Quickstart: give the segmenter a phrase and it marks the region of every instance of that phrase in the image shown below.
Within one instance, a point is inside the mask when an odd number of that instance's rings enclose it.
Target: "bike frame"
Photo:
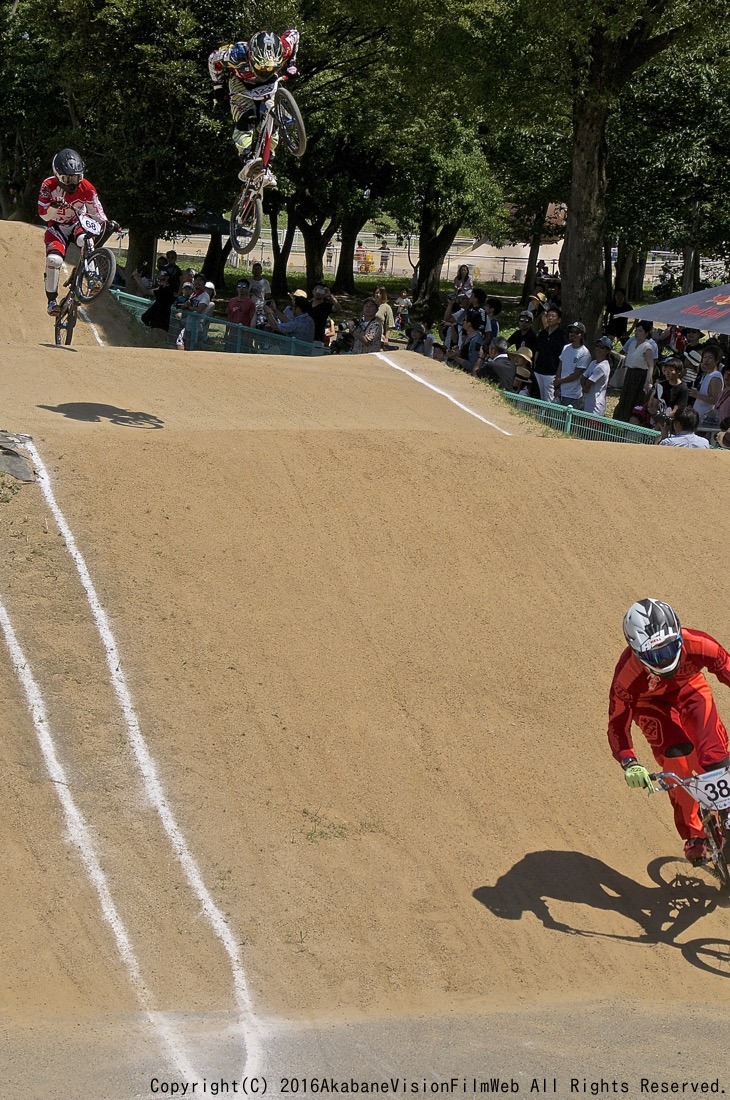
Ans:
[[[261,116],[258,120],[258,135],[252,151],[252,159],[260,158],[265,169],[267,168],[271,157],[274,127],[274,109],[278,88],[284,81],[282,76],[277,76],[271,85],[267,86],[267,96],[252,100],[257,106],[261,105]],[[261,178],[255,176],[253,180],[245,180],[244,189],[261,197],[263,190],[263,182]]]

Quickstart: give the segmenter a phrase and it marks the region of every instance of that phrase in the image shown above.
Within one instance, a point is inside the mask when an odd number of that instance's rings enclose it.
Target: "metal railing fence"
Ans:
[[[625,443],[654,444],[660,435],[659,431],[584,412],[575,408],[544,401],[519,394],[504,392],[503,396],[518,409],[540,421],[546,426],[562,432],[575,438]]]

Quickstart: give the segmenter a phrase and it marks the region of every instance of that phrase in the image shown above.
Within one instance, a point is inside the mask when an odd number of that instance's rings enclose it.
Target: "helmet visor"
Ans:
[[[80,183],[83,177],[81,174],[60,174],[58,177],[60,183],[65,187],[71,189],[75,189]]]
[[[672,670],[678,662],[682,646],[682,636],[658,648],[637,653],[638,659],[646,666],[658,672]]]

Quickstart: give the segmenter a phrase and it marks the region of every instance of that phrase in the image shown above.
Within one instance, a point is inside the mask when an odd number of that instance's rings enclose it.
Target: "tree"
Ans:
[[[608,126],[622,91],[642,68],[680,42],[715,35],[725,19],[726,7],[717,0],[579,0],[567,0],[552,9],[547,27],[544,6],[539,0],[522,0],[514,6],[511,26],[517,40],[536,33],[546,45],[545,57],[558,73],[564,95],[568,89],[572,124],[571,181],[565,239],[561,260],[564,306],[570,316],[581,317],[591,335],[598,329],[605,296],[604,247],[607,207]]]

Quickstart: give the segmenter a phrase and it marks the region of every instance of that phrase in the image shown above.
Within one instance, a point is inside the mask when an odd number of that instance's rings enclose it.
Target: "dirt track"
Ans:
[[[607,688],[621,645],[620,618],[631,600],[652,593],[674,602],[684,620],[730,641],[722,568],[730,533],[727,456],[544,438],[531,434],[481,385],[405,354],[391,356],[512,434],[505,436],[374,357],[298,360],[101,347],[84,326],[74,350],[52,349],[40,285],[37,231],[4,222],[0,242],[13,287],[3,337],[3,428],[32,435],[112,624],[139,720],[177,821],[240,948],[257,1018],[290,1021],[392,1019],[393,1034],[408,1033],[409,1021],[514,1012],[515,1037],[527,1012],[569,1013],[565,1047],[590,1061],[593,1046],[581,1004],[628,1000],[653,1030],[666,1005],[704,1006],[713,1017],[711,1050],[702,1044],[706,1012],[685,1026],[692,1041],[670,1075],[726,1070],[730,910],[719,908],[713,880],[692,873],[672,889],[661,882],[681,865],[659,864],[680,851],[666,800],[627,791],[604,739]],[[97,634],[74,567],[37,484],[0,506],[1,596],[42,692],[74,797],[90,824],[157,1011],[188,1015],[209,1075],[235,1059],[236,1036],[218,1049],[234,1008],[230,968],[174,857],[134,765]],[[0,1000],[6,1028],[8,1096],[47,1096],[44,1074],[65,1073],[64,1097],[145,1097],[143,1044],[154,1045],[80,859],[66,840],[61,813],[9,655],[0,647],[3,705],[0,823],[7,858],[0,900]],[[105,342],[126,340],[127,323],[110,303],[91,316]],[[58,1042],[69,1055],[65,1068],[43,1069],[43,1053],[55,1062]],[[730,720],[730,692],[717,686],[720,710]],[[502,1045],[504,1074],[516,1057]],[[627,1047],[615,1041],[616,1072]]]

